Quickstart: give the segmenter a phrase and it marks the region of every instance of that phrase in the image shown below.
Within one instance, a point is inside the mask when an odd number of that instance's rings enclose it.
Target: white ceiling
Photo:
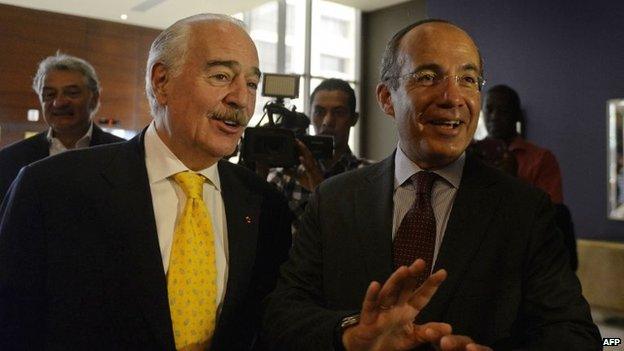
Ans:
[[[0,3],[48,11],[75,15],[149,27],[163,29],[180,19],[194,14],[206,12],[232,14],[251,9],[270,0],[103,0],[0,0]],[[403,2],[408,0],[331,0],[333,1],[358,8],[365,12],[379,9]],[[127,20],[120,19],[121,14],[127,14]]]

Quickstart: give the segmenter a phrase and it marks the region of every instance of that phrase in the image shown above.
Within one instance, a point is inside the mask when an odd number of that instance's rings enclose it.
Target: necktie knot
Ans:
[[[430,196],[433,184],[438,177],[436,173],[425,171],[421,171],[411,176],[412,183],[415,185],[417,195],[425,194]]]
[[[180,186],[183,190],[185,194],[188,198],[197,198],[202,199],[203,189],[203,184],[205,180],[204,176],[193,172],[187,171],[183,171],[185,172],[180,172],[174,175],[174,179]]]

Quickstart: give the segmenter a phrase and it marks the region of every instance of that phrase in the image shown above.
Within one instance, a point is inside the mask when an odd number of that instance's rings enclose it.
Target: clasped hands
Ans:
[[[489,347],[476,344],[470,337],[452,334],[452,328],[450,324],[433,322],[418,325],[413,322],[421,310],[426,306],[441,284],[446,278],[447,274],[445,270],[439,270],[430,276],[422,285],[418,286],[416,279],[425,268],[425,262],[421,259],[417,259],[411,266],[398,268],[382,286],[377,282],[371,282],[366,292],[362,306],[359,324],[345,330],[342,336],[342,342],[347,351],[389,351],[410,350],[425,344],[431,344],[436,350],[451,351],[492,351]]]

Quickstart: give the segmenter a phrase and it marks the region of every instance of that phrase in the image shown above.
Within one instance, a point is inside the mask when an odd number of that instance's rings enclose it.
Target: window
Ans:
[[[359,77],[357,76],[359,59],[359,26],[360,12],[355,8],[322,0],[278,0],[266,3],[247,12],[233,15],[246,23],[259,52],[260,68],[264,73],[276,73],[297,74],[301,76],[300,81],[299,98],[286,101],[287,107],[296,106],[298,111],[303,111],[309,116],[309,97],[312,91],[324,78],[339,78],[349,81],[359,97]],[[258,94],[255,112],[249,126],[255,126],[263,115],[263,107],[270,99]],[[350,146],[357,154],[359,146],[353,143],[358,133],[357,127],[351,134]],[[306,28],[306,23],[310,23],[310,28]]]
[[[325,54],[321,54],[320,59],[320,66],[322,71],[334,71],[344,73],[346,69],[347,65],[347,59],[330,55]]]
[[[275,32],[277,29],[277,21],[276,21],[278,10],[278,5],[277,1],[273,1],[262,5],[251,11],[249,18],[246,22],[249,26],[250,30],[257,30],[271,32]]]
[[[275,72],[277,68],[277,43],[256,40],[255,42],[258,52],[260,63],[260,67],[261,71],[266,72]]]
[[[337,34],[344,38],[348,38],[349,34],[349,21],[347,20],[330,17],[322,15],[321,20],[322,29],[326,32],[330,34]]]

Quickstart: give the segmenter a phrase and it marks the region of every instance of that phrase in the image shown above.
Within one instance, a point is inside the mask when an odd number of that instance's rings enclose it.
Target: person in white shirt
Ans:
[[[124,139],[104,131],[92,122],[92,118],[98,110],[101,86],[96,72],[91,64],[80,58],[58,52],[41,61],[33,81],[32,86],[39,98],[44,119],[49,127],[47,131],[37,134],[32,137],[12,144],[0,150],[0,203],[21,168],[38,160],[72,149],[124,141]]]

